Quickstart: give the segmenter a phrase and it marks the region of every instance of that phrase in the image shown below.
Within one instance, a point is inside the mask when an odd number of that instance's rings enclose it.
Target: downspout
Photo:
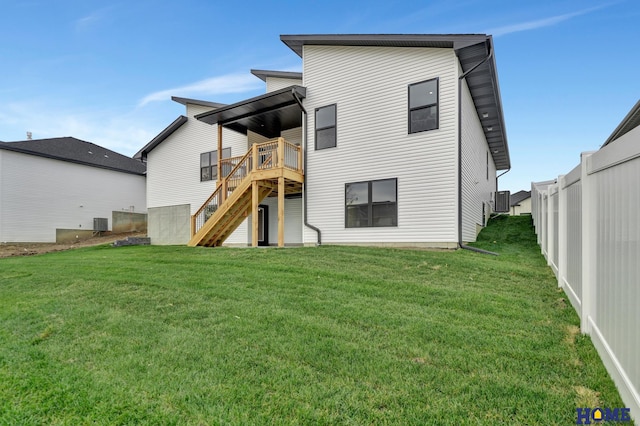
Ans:
[[[485,58],[461,75],[458,81],[458,242],[459,248],[485,254],[498,256],[498,253],[493,252],[465,245],[463,241],[462,233],[463,219],[462,174],[462,89],[462,82],[467,76],[469,74],[493,57],[493,48],[492,44],[489,44],[489,52]]]
[[[307,142],[307,131],[308,117],[307,112],[303,105],[301,101],[296,94],[294,89],[292,89],[292,93],[294,98],[303,112],[305,117],[304,124],[303,147],[303,168],[305,175],[303,185],[303,221],[305,226],[313,230],[317,233],[317,246],[321,245],[321,230],[308,222],[307,213]]]

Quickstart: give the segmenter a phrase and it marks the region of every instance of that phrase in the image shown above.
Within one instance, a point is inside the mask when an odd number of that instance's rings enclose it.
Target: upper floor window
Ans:
[[[215,151],[205,152],[200,155],[200,180],[202,181],[217,180],[217,150]],[[223,148],[222,153],[222,158],[229,158],[231,155],[231,148]]]
[[[436,129],[438,129],[439,123],[439,111],[438,104],[439,100],[438,89],[439,78],[429,80],[409,85],[409,110],[408,114],[409,126],[409,133],[414,133]]]
[[[335,104],[315,109],[315,146],[316,150],[334,147],[336,147],[336,104]]]
[[[374,227],[397,226],[397,179],[392,179],[378,180],[363,182],[347,183],[345,187],[345,225],[347,228],[356,227]]]

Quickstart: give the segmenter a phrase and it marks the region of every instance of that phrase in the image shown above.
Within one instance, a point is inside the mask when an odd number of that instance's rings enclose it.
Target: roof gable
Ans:
[[[175,120],[134,155],[133,158],[138,159],[145,160],[148,153],[169,137],[172,134],[185,123],[189,120],[187,117],[181,115]]]
[[[8,142],[0,142],[0,149],[1,149],[63,161],[122,172],[141,175],[144,175],[146,171],[146,166],[139,161],[92,143],[77,139],[73,137],[63,137],[57,138]]]

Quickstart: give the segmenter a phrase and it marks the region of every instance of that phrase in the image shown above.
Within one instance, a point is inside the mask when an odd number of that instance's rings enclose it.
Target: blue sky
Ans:
[[[500,179],[500,189],[529,189],[531,181],[546,180],[567,172],[577,164],[580,152],[598,149],[640,97],[640,53],[640,4],[637,0],[473,1],[296,1],[146,1],[0,0],[0,141],[25,140],[29,130],[35,139],[73,135],[131,156],[185,110],[183,106],[170,100],[171,95],[228,103],[264,93],[264,83],[249,73],[250,68],[299,71],[302,61],[278,39],[280,34],[381,33],[484,33],[493,35],[513,170]]]

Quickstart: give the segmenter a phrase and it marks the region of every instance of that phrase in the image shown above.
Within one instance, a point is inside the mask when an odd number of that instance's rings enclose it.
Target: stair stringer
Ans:
[[[220,246],[237,228],[251,212],[252,208],[252,181],[251,174],[245,178],[207,221],[202,227],[191,239],[188,244],[190,246]],[[270,186],[264,186],[260,185],[258,195],[258,202],[263,201],[274,189]]]

